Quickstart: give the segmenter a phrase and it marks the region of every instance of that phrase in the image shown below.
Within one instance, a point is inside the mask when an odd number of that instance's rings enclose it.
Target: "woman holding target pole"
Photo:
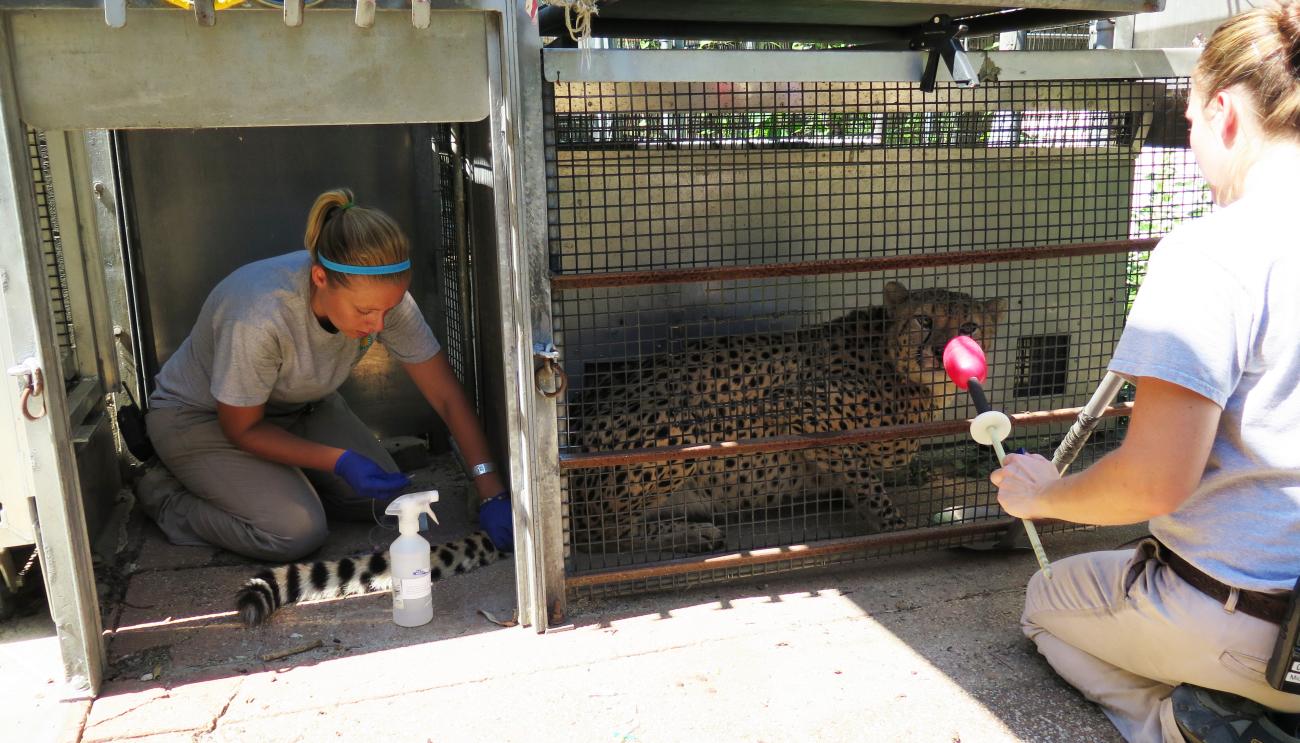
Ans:
[[[1271,687],[1264,674],[1300,570],[1300,242],[1292,220],[1300,201],[1300,0],[1289,0],[1248,11],[1227,21],[1211,36],[1194,71],[1187,109],[1191,148],[1220,208],[1213,214],[1178,227],[1157,246],[1109,369],[1136,385],[1136,397],[1124,443],[1083,472],[1060,478],[1055,464],[1040,456],[1010,454],[991,478],[1004,511],[1020,518],[1053,518],[1102,526],[1148,522],[1152,535],[1134,549],[1078,555],[1055,561],[1050,581],[1039,571],[1029,583],[1021,626],[1057,672],[1103,709],[1127,741],[1295,741],[1300,697]]]

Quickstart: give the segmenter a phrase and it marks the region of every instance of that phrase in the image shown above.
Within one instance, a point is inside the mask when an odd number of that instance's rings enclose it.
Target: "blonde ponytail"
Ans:
[[[1252,96],[1264,133],[1273,137],[1300,139],[1300,0],[1282,0],[1270,5],[1252,9],[1227,20],[1211,36],[1196,66],[1192,79],[1207,100],[1218,92],[1234,86],[1241,86]]]
[[[309,212],[304,239],[304,245],[318,266],[323,258],[334,263],[357,267],[393,265],[408,261],[410,256],[409,242],[395,221],[382,211],[356,205],[352,191],[345,187],[324,192],[318,196]],[[367,277],[387,281],[404,281],[411,275],[409,270]],[[350,278],[347,274],[325,268],[328,278],[337,284],[348,285]]]

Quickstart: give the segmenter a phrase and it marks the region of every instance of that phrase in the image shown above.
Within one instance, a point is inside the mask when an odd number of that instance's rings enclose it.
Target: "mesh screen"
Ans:
[[[1209,197],[1186,147],[1185,79],[989,83],[971,90],[943,86],[929,96],[904,83],[556,83],[547,96],[548,217],[555,335],[572,387],[558,407],[569,576],[615,567],[654,565],[676,557],[813,542],[872,531],[872,499],[881,487],[897,511],[895,531],[964,524],[997,517],[987,476],[995,457],[949,425],[975,414],[967,395],[943,383],[937,357],[953,334],[973,334],[986,349],[990,372],[985,388],[994,407],[1014,415],[1082,406],[1100,381],[1145,267],[1147,240],[1208,209]],[[1017,426],[1010,444],[1049,455],[1070,423],[1065,414],[1046,424]],[[1116,445],[1123,419],[1108,419],[1090,442],[1078,467]],[[864,433],[848,445],[806,447],[801,438]],[[601,455],[646,450],[638,464],[609,464]],[[719,454],[695,460],[681,450],[703,445]],[[650,580],[655,584],[707,579],[704,573]],[[953,541],[936,536],[886,552]],[[736,441],[769,449],[725,452]],[[800,565],[792,561],[744,569],[762,571]],[[740,268],[722,279],[708,272]]]
[[[1024,51],[1068,51],[1089,49],[1093,30],[1088,22],[1038,29],[1024,32]],[[968,51],[987,50],[995,50],[999,48],[1000,35],[996,34],[965,37],[961,41]]]
[[[452,125],[435,125],[432,146],[438,176],[440,226],[439,245],[443,285],[442,290],[447,336],[444,340],[449,362],[476,408],[480,407],[474,367],[471,324],[473,315],[472,282],[466,280],[472,273],[472,250],[469,244],[469,231],[461,224],[462,216],[458,211],[456,197],[458,179],[463,177],[459,170],[460,157],[454,149]]]

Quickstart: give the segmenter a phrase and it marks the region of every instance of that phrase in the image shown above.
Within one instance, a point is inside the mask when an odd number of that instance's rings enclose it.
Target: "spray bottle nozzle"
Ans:
[[[419,532],[419,515],[426,512],[434,524],[439,524],[438,520],[432,509],[431,505],[439,500],[439,492],[434,490],[406,494],[395,499],[385,508],[385,514],[399,517],[399,532],[403,534],[411,534]]]

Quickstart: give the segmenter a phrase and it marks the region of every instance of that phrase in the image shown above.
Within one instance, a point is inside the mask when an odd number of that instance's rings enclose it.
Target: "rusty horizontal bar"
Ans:
[[[555,274],[551,276],[552,292],[560,292],[581,289],[658,285],[748,279],[775,278],[850,273],[864,273],[913,268],[924,268],[1125,253],[1154,249],[1158,240],[1154,238],[1141,239],[1027,247],[980,251],[953,251],[934,253],[734,266],[627,271],[578,274]]]
[[[978,536],[1002,532],[1018,524],[1019,519],[1004,517],[966,524],[930,527],[858,536],[724,554],[675,559],[644,566],[607,569],[566,576],[565,581],[566,588],[587,587],[699,573],[712,570],[740,568],[772,563],[823,557],[907,544]],[[1041,526],[1063,523],[1053,518],[1034,522]]]
[[[954,420],[900,425],[838,432],[780,436],[705,444],[692,444],[579,454],[560,454],[560,470],[570,470],[680,460],[756,454],[853,445],[867,442],[905,438],[924,438],[968,432],[971,420]],[[1010,416],[1014,426],[1034,426],[1075,420],[1083,407],[1075,407],[1055,410],[1018,413]],[[1132,403],[1122,403],[1105,408],[1101,418],[1129,415]]]

